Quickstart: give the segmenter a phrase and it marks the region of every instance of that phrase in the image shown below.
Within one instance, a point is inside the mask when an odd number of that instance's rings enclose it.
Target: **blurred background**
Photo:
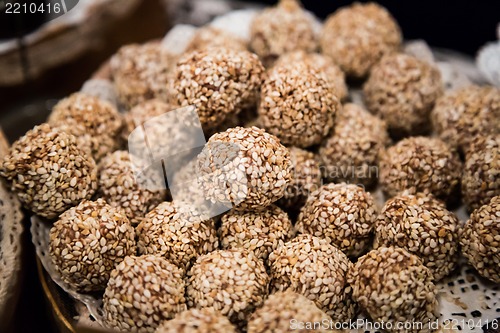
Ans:
[[[6,3],[11,1],[0,0],[0,124],[11,142],[36,124],[43,122],[51,108],[57,100],[79,89],[121,45],[162,38],[172,25],[180,23],[204,24],[216,16],[233,9],[274,4],[275,0],[252,1],[190,0],[64,0],[68,12],[63,16],[38,12],[33,14],[5,14]],[[378,2],[386,7],[398,21],[403,31],[405,39],[424,39],[432,47],[450,49],[473,57],[485,42],[496,40],[496,27],[500,19],[500,0],[416,1],[383,1]],[[34,252],[29,233],[29,221],[25,221],[23,264],[23,281],[20,298],[10,332],[51,332],[56,330],[38,278]],[[322,19],[340,7],[353,2],[345,0],[326,1],[304,0],[303,5]],[[62,2],[58,0],[17,0],[21,4],[37,3],[37,6]]]

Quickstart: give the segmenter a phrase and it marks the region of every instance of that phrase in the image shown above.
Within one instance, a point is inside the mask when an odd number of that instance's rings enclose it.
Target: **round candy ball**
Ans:
[[[500,283],[500,196],[496,196],[487,204],[474,211],[465,225],[460,237],[460,243],[462,247],[462,252],[472,266],[478,271],[480,275],[496,283]]]
[[[96,201],[83,200],[78,206],[71,208],[60,215],[59,220],[55,222],[50,231],[50,240],[49,251],[53,264],[63,280],[71,287],[82,292],[100,291],[105,289],[111,273],[115,266],[122,261],[125,256],[135,254],[136,250],[135,232],[133,227],[127,218],[121,211],[109,205],[101,198]]]
[[[250,251],[239,249],[231,249],[229,250],[219,250],[199,257],[188,274],[188,285],[187,290],[188,306],[197,308],[212,307],[228,317],[232,323],[240,327],[244,327],[249,317],[263,302],[268,295],[269,277],[266,272],[264,264]]]
[[[377,117],[370,114],[361,107],[357,105],[349,103],[344,105],[337,115],[335,126],[333,131],[324,141],[319,149],[317,156],[322,166],[323,177],[330,181],[337,182],[349,182],[366,186],[372,186],[376,182],[378,177],[379,157],[381,152],[390,141],[385,122]]]
[[[171,65],[171,60],[169,55],[163,51],[159,43],[147,43],[142,45],[136,44],[127,45],[120,48],[116,54],[110,59],[110,66],[111,74],[120,103],[127,109],[128,109],[144,101],[155,98],[167,101],[168,93],[168,77]]]
[[[346,274],[352,264],[344,253],[324,239],[308,235],[300,235],[272,252],[269,257],[269,262],[272,282],[271,291],[283,291],[289,288],[294,291],[303,295],[314,302],[322,310],[337,321],[344,322],[352,319],[355,313],[355,305],[350,296],[351,290],[346,281]]]
[[[231,33],[212,26],[203,26],[205,27],[198,28],[195,33],[187,47],[185,52],[189,52],[213,47],[218,48],[226,48],[243,51],[247,50],[247,46],[244,40],[241,39]]]
[[[291,147],[289,148],[292,165],[291,173],[292,178],[286,188],[285,195],[276,203],[288,211],[297,211],[302,207],[310,193],[314,192],[321,186],[322,178],[320,167],[313,153],[297,147]]]
[[[82,200],[90,198],[94,193],[96,189],[97,168],[94,159],[78,146],[75,137],[63,131],[51,128],[47,123],[35,127],[13,143],[8,153],[3,159],[0,166],[0,174],[10,182],[11,189],[25,206],[34,213],[49,219],[56,218],[60,213],[77,204]]]
[[[206,131],[215,128],[230,115],[239,113],[244,107],[256,104],[264,69],[257,56],[247,51],[243,51],[227,48],[210,48],[188,53],[179,60],[173,71],[169,87],[170,91],[171,103],[181,106],[195,106],[202,126]]]
[[[435,138],[421,137],[410,137],[399,142],[382,153],[380,161],[380,182],[385,193],[392,197],[397,195],[405,190],[412,194],[419,192],[428,193],[445,200],[449,199],[456,189],[459,184],[461,175],[462,165],[457,152],[453,150],[441,140]]]
[[[97,161],[107,154],[118,149],[121,143],[119,139],[123,124],[123,119],[114,106],[108,102],[86,94],[80,93],[75,93],[70,96],[62,100],[55,105],[48,119],[48,123],[53,127],[64,131],[75,136],[78,145],[85,150]]]
[[[177,266],[184,269],[189,268],[198,256],[213,251],[218,248],[218,240],[214,222],[212,219],[206,219],[202,216],[191,210],[186,206],[172,202],[163,202],[147,214],[136,229],[138,243],[138,249],[140,254],[153,254],[164,257]]]
[[[367,75],[372,67],[385,55],[395,52],[400,46],[402,38],[400,29],[394,18],[388,13],[386,9],[374,3],[363,4],[357,3],[341,8],[327,18],[320,36],[320,43],[323,53],[334,60],[348,76],[357,77],[363,77]]]
[[[176,314],[186,310],[185,297],[185,284],[183,278],[182,270],[161,257],[153,255],[127,256],[112,272],[103,297],[104,324],[108,328],[121,331],[146,332],[153,332],[165,320],[174,318]]]
[[[375,202],[370,193],[365,191],[362,187],[356,185],[343,183],[337,184],[331,183],[323,186],[309,196],[306,203],[301,210],[296,225],[298,232],[312,235],[326,239],[328,242],[343,251],[346,255],[354,257],[358,256],[366,250],[371,241],[371,232],[377,217],[377,211]]]
[[[280,138],[283,144],[303,148],[318,144],[325,138],[333,126],[335,116],[340,107],[339,101],[334,88],[318,68],[314,66],[309,66],[301,62],[295,62],[274,67],[270,69],[267,76],[262,85],[260,104],[258,109],[259,121],[264,129]]]
[[[299,0],[280,0],[277,6],[268,8],[256,15],[251,24],[250,31],[251,36],[250,47],[262,60],[266,65],[270,65],[281,55],[288,52],[298,50],[303,50],[307,52],[314,52],[317,48],[318,44],[313,17],[304,10],[301,5]]]
[[[284,195],[287,185],[291,179],[291,163],[289,150],[281,144],[279,139],[263,130],[256,127],[247,128],[236,127],[212,136],[198,157],[198,175],[208,197],[214,202],[231,203],[237,210],[263,209],[279,199]]]
[[[378,63],[373,68],[368,79],[363,87],[365,103],[369,111],[379,116],[386,121],[391,134],[398,137],[410,135],[416,135],[426,133],[429,129],[430,122],[429,117],[436,100],[443,93],[443,85],[441,79],[440,72],[430,64],[424,61],[405,54],[394,54],[386,56]]]
[[[431,197],[418,194],[416,195],[402,195],[389,199],[385,204],[376,222],[374,248],[394,246],[400,247],[421,258],[422,262],[432,273],[437,282],[449,274],[456,266],[458,258],[458,239],[459,221],[455,214],[447,210],[445,204]]]
[[[136,176],[130,158],[130,154],[126,151],[117,151],[108,155],[101,160],[98,166],[99,172],[99,178],[98,182],[99,188],[99,194],[112,206],[121,208],[133,224],[136,225],[143,219],[144,215],[165,199],[166,195],[166,190],[154,190],[142,185]],[[138,170],[145,170],[149,165],[135,157],[134,162]],[[160,178],[164,175],[151,174],[150,182],[156,178]],[[164,179],[157,179],[158,183]]]
[[[254,252],[257,257],[265,260],[271,252],[286,242],[293,236],[294,232],[293,226],[286,212],[276,206],[272,205],[263,210],[257,211],[246,211],[242,212],[233,210],[222,216],[219,231],[222,249],[237,248],[243,248]]]
[[[495,196],[500,195],[500,135],[495,136],[477,137],[470,144],[471,148],[466,151],[464,168],[462,176],[462,196],[470,211],[472,211],[486,204]]]
[[[452,91],[448,91],[437,101],[432,113],[432,121],[433,127],[443,141],[447,142],[450,146],[460,148],[465,151],[476,136],[485,136],[489,135],[500,134],[500,127],[497,120],[500,119],[500,89],[489,86],[482,86],[471,85]]]
[[[201,309],[193,308],[176,315],[174,319],[163,322],[154,333],[215,333],[219,332],[224,333],[237,333],[236,328],[231,323],[226,316],[223,315],[218,311],[212,308],[203,308]]]
[[[294,62],[302,62],[309,66],[315,66],[319,71],[323,73],[333,88],[337,97],[341,100],[347,99],[348,91],[345,80],[345,76],[342,70],[334,63],[332,59],[324,55],[317,53],[310,53],[300,50],[284,54],[279,57],[275,65],[279,66]]]
[[[331,319],[328,315],[317,307],[314,302],[302,295],[289,289],[283,292],[277,292],[269,296],[261,308],[257,309],[248,322],[248,333],[265,333],[269,332],[278,333],[283,333],[288,332],[292,329],[302,333],[309,331],[301,328],[295,329],[290,324],[297,323],[314,323],[319,322],[330,323]],[[332,332],[331,330],[323,329],[315,330],[313,332]]]
[[[381,247],[366,254],[355,263],[348,273],[348,283],[352,286],[354,298],[373,320],[392,324],[393,332],[411,332],[396,329],[397,322],[420,322],[424,325],[420,332],[430,332],[428,324],[435,319],[438,303],[436,299],[437,291],[433,281],[432,273],[424,266],[419,258],[403,249],[395,247]]]

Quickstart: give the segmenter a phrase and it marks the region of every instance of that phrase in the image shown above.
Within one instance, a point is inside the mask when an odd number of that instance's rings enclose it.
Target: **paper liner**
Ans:
[[[500,285],[492,283],[480,277],[473,268],[462,262],[460,269],[450,276],[437,283],[439,306],[439,316],[440,328],[437,332],[483,332],[482,326],[500,317]],[[103,325],[102,304],[102,299],[86,294],[80,293],[63,281],[53,265],[48,252],[50,225],[33,215],[31,228],[32,240],[36,248],[36,252],[43,266],[54,282],[73,298],[86,306],[89,312],[101,326]],[[358,329],[348,331],[352,333],[362,332],[381,333],[376,330],[362,330]],[[498,327],[500,327],[500,320],[497,320]],[[358,318],[365,319],[361,314]]]
[[[481,72],[486,78],[490,84],[500,87],[500,41],[496,41],[498,42],[488,43],[480,49],[476,58],[476,62],[477,66]]]
[[[94,78],[86,81],[83,85],[80,91],[83,93],[90,95],[109,102],[118,109],[119,109],[117,93],[112,82],[108,80],[98,78]]]
[[[55,268],[49,254],[50,232],[51,225],[36,216],[31,216],[31,227],[30,229],[32,237],[32,241],[35,247],[37,255],[45,270],[56,284],[74,299],[84,304],[87,308],[90,314],[102,327],[103,324],[102,299],[88,294],[81,293],[63,281],[60,275]]]
[[[424,40],[419,39],[417,40],[409,40],[404,42],[403,48],[403,52],[409,55],[426,62],[434,66],[435,61],[434,56],[430,47]]]

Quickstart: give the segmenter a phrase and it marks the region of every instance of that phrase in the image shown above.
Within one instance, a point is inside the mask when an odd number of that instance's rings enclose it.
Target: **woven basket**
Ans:
[[[18,200],[7,188],[4,183],[0,183],[0,332],[7,332],[17,301],[19,295],[21,278],[21,235],[23,231],[22,221],[23,217]],[[8,149],[8,144],[1,129],[0,130],[0,158],[2,158]]]

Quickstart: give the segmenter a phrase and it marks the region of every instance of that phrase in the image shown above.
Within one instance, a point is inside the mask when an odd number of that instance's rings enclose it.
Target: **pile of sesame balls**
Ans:
[[[116,92],[116,104],[85,92],[77,92],[57,103],[47,121],[19,138],[0,162],[0,175],[26,208],[51,223],[49,254],[58,275],[76,292],[103,295],[103,324],[108,328],[126,332],[288,332],[290,320],[346,322],[362,313],[379,322],[433,321],[439,313],[436,284],[453,275],[462,257],[484,278],[500,283],[500,89],[473,85],[453,91],[445,90],[438,69],[431,62],[403,53],[401,31],[395,19],[380,5],[373,3],[349,5],[330,15],[321,27],[297,0],[280,0],[279,4],[255,14],[247,40],[210,26],[199,28],[183,54],[172,53],[159,42],[123,46],[110,60],[107,79]],[[179,191],[170,192],[164,178],[165,188],[150,188],[139,182],[137,173],[148,169],[154,162],[128,152],[128,135],[156,117],[185,106],[195,106],[207,142],[177,176]],[[168,146],[178,137],[172,126],[158,127],[154,134]],[[225,212],[213,217],[202,207],[193,207],[195,201],[228,207]],[[468,221],[460,221],[453,211],[463,202],[471,216]],[[348,92],[361,82],[364,100],[354,102]],[[377,202],[374,192],[381,188],[387,202]],[[164,156],[163,164],[176,156]]]

